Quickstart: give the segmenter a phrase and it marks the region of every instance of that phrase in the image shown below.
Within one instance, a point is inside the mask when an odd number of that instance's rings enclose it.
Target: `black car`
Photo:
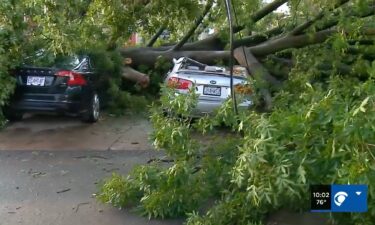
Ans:
[[[99,119],[100,103],[99,98],[94,86],[95,74],[90,61],[90,57],[86,55],[73,55],[69,56],[60,56],[53,59],[47,67],[27,66],[23,66],[12,72],[17,81],[16,89],[14,95],[11,97],[9,105],[5,107],[4,114],[10,121],[20,120],[25,112],[55,112],[59,114],[70,114],[79,115],[84,122],[95,122]]]

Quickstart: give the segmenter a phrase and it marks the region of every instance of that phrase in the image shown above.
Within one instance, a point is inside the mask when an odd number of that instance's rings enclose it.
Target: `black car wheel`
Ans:
[[[100,116],[100,102],[98,94],[95,93],[91,98],[90,103],[85,111],[82,116],[82,121],[84,122],[93,123],[98,121]]]
[[[3,114],[6,119],[12,122],[17,121],[19,121],[23,119],[23,113],[14,111],[12,110],[10,110],[6,108],[3,110]]]

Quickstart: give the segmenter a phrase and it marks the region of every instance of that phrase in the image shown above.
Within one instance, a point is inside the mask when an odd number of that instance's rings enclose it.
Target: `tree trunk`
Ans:
[[[235,59],[237,60],[239,64],[247,68],[252,76],[258,81],[260,88],[260,92],[263,98],[263,102],[262,109],[266,111],[270,111],[272,107],[272,100],[271,95],[269,91],[269,85],[276,87],[280,87],[281,83],[271,75],[263,65],[255,58],[253,54],[251,54],[250,50],[243,47],[235,49],[234,54]]]
[[[146,65],[152,67],[160,56],[166,59],[171,61],[173,58],[188,57],[204,63],[210,64],[215,62],[217,60],[222,60],[229,59],[230,55],[229,51],[174,51],[170,50],[166,51],[155,51],[149,48],[125,48],[120,50],[123,57],[130,58],[132,59],[132,66]]]
[[[234,50],[234,56],[238,63],[242,66],[246,67],[253,76],[254,77],[259,81],[260,81],[266,85],[271,84],[271,85],[276,87],[280,86],[281,83],[270,74],[267,70],[254,56],[250,51],[250,50],[243,47],[241,47]]]
[[[147,75],[140,72],[131,68],[132,67],[125,66],[124,68],[123,66],[122,75],[124,79],[130,80],[138,84],[143,88],[147,87],[149,84],[149,78]]]
[[[228,60],[230,56],[230,51],[174,51],[170,50],[166,51],[160,51],[149,48],[124,48],[119,50],[123,57],[132,58],[132,66],[146,65],[152,67],[158,58],[162,57],[168,60],[172,60],[173,58],[188,57],[207,64],[211,64],[218,60]],[[257,45],[248,48],[255,57],[262,57],[268,55],[287,49],[304,47],[310,45],[324,42],[330,36],[338,32],[337,30],[329,29],[327,30],[321,31],[311,35],[285,36],[267,41]],[[375,35],[375,29],[371,28],[361,30],[364,35]]]

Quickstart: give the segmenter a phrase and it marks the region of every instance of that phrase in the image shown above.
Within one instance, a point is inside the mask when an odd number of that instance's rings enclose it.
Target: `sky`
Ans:
[[[289,12],[289,8],[287,4],[288,3],[285,3],[279,7],[276,11],[276,12],[280,12],[287,13]],[[273,1],[274,0],[264,0],[264,2],[269,3]]]

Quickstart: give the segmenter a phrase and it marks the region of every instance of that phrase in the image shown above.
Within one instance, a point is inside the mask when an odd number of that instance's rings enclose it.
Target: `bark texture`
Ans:
[[[150,81],[148,76],[147,75],[140,72],[131,68],[132,67],[125,66],[124,68],[123,66],[122,74],[123,78],[134,82],[138,84],[142,87],[144,88],[148,86]]]

